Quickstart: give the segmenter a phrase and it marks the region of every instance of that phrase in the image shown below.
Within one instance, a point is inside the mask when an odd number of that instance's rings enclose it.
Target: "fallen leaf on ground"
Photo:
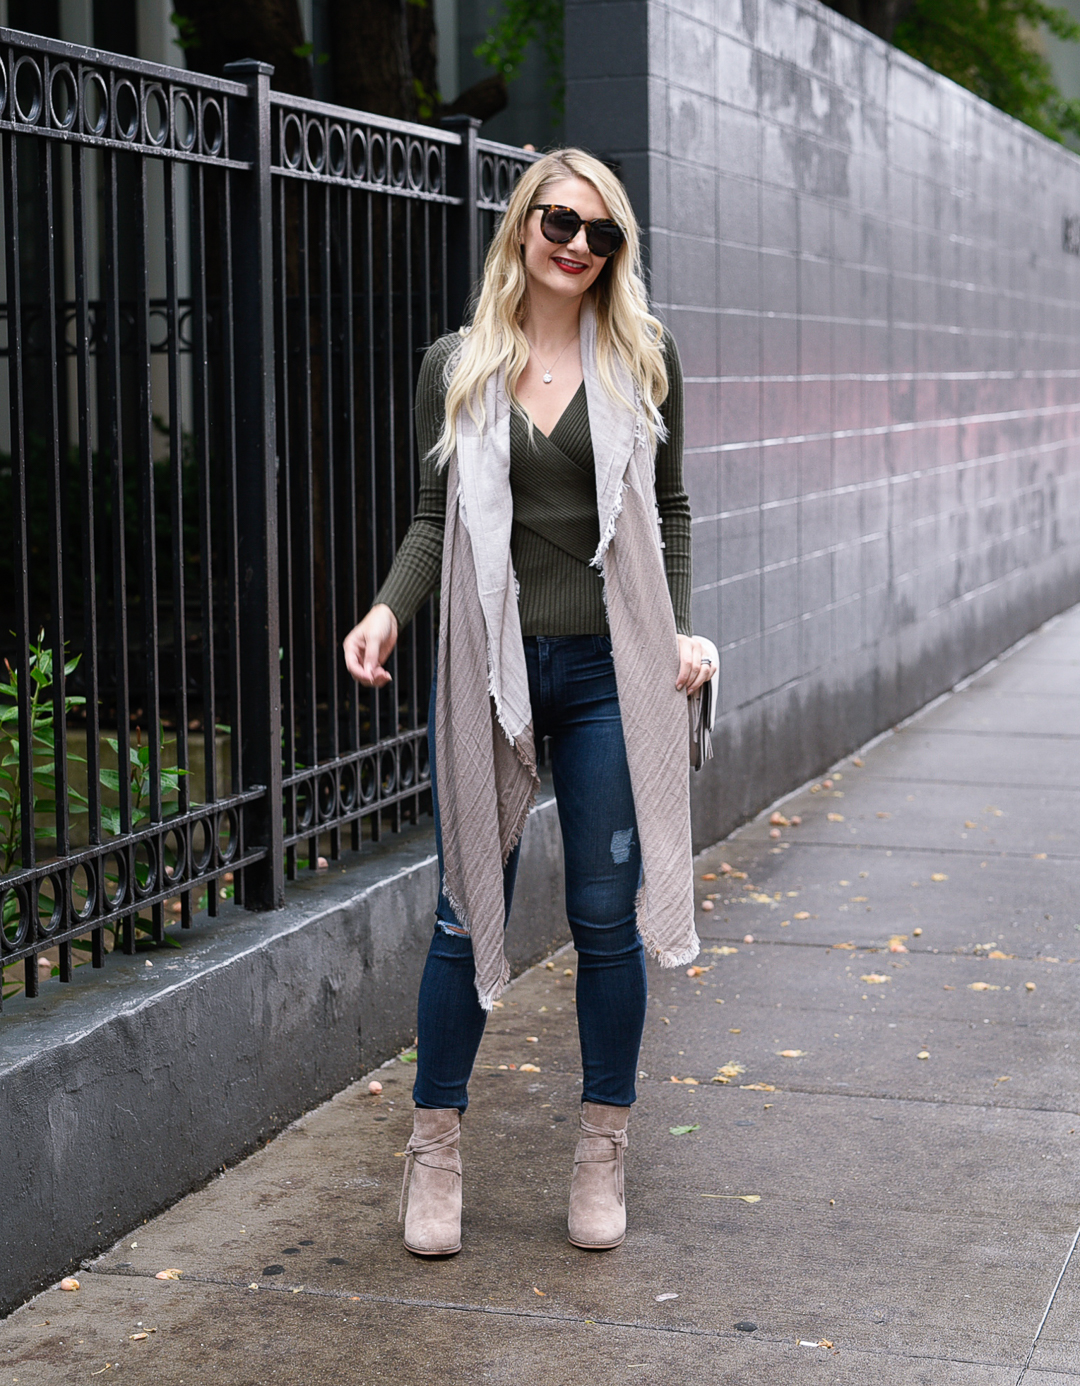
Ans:
[[[932,873],[931,878],[932,882],[945,882],[949,877],[944,873]]]
[[[539,1066],[529,1063],[519,1065],[518,1072],[539,1073],[541,1070]]]
[[[779,1090],[773,1085],[761,1082],[743,1085],[740,1085],[740,1090],[745,1090],[767,1092],[775,1092]]]
[[[989,952],[988,957],[993,960],[1005,960],[1014,959],[1016,955],[1009,954],[999,949],[996,949]]]
[[[723,945],[725,946],[712,947],[703,951],[713,955],[724,956],[728,956],[738,953],[738,947]]]
[[[1046,860],[1048,854],[1044,852],[1045,853],[1038,853],[1034,854],[1034,859],[1039,860]]]
[[[791,1058],[795,1058],[804,1056],[805,1052],[800,1049],[789,1049],[782,1051],[778,1051],[779,1057]]]
[[[916,1055],[917,1059],[924,1060],[928,1060],[930,1057],[929,1051],[923,1050]]]
[[[851,762],[855,767],[859,768],[863,768],[864,762],[860,757],[853,757]]]
[[[887,974],[873,973],[863,974],[860,978],[864,983],[875,984],[881,984],[891,982],[891,978]]]
[[[793,919],[800,920],[808,919],[810,915],[808,911],[801,911],[793,913]]]
[[[888,812],[878,811],[876,815],[878,819],[890,819],[892,815]]]
[[[719,870],[720,870],[720,874],[730,874],[733,869],[729,863],[725,862],[721,862]]]
[[[801,826],[802,821],[801,816],[793,815],[790,819],[790,825],[796,827]]]
[[[995,1083],[1003,1083],[1011,1081],[1011,1077],[1008,1075],[1003,1075],[995,1079]]]
[[[717,873],[713,872],[703,873],[700,879],[706,881],[713,881],[717,879]]]
[[[942,989],[950,991],[955,991],[955,986],[950,985],[946,984]]]
[[[836,950],[844,950],[848,951],[856,949],[855,943],[851,941],[835,943],[830,946]]]
[[[771,825],[779,827],[789,826],[789,820],[783,814],[778,811],[774,811],[770,816],[769,821]]]
[[[80,1282],[73,1277],[66,1277],[60,1281],[60,1289],[64,1291],[77,1291],[80,1287]]]
[[[693,978],[701,976],[712,968],[700,965],[692,965],[686,969],[686,976]]]
[[[400,1062],[407,1063],[415,1063],[417,1059],[417,1050],[414,1048],[402,1052],[398,1057]]]
[[[727,1082],[745,1072],[745,1067],[737,1062],[730,1061],[719,1068],[716,1077],[711,1081],[718,1082]]]
[[[863,896],[850,897],[850,902],[855,903],[866,903],[869,897]]]
[[[677,1084],[692,1085],[699,1085],[698,1080],[692,1077],[682,1078],[675,1076],[671,1076],[670,1081]]]
[[[182,1270],[174,1268],[169,1268],[158,1272],[155,1277],[160,1280],[179,1280],[182,1275]]]
[[[1036,984],[1030,981],[1025,983],[1025,990],[1033,993],[1036,989]]]
[[[907,937],[905,936],[893,936],[889,941],[888,949],[892,953],[904,953],[908,952],[903,940]]]
[[[964,825],[965,829],[974,829],[977,827],[977,823],[972,820],[965,820]]]
[[[691,1133],[701,1128],[699,1123],[690,1125],[674,1126],[669,1128],[669,1133],[675,1136],[679,1136]]]
[[[827,814],[827,821],[837,823],[844,822],[844,816],[838,813],[831,812]]]
[[[533,1286],[533,1292],[538,1296],[542,1297],[546,1297],[546,1293],[535,1286]]]
[[[149,1335],[145,1332],[141,1332],[129,1335],[129,1340],[134,1341],[142,1341],[147,1339]]]
[[[535,1036],[526,1036],[526,1042],[533,1044],[539,1043],[539,1037]]]
[[[746,1202],[752,1204],[761,1201],[761,1195],[732,1195],[702,1194],[701,1196],[707,1198],[725,1200],[737,1200]]]
[[[983,981],[968,984],[968,988],[977,991],[999,990],[1000,986],[988,983]]]
[[[832,1340],[822,1339],[818,1341],[817,1346],[828,1349],[832,1349],[834,1345]]]
[[[747,880],[747,872],[732,869],[730,874],[733,879]]]

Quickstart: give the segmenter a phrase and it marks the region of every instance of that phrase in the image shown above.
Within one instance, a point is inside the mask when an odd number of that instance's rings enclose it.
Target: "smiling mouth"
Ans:
[[[565,272],[573,274],[578,274],[585,271],[587,266],[583,263],[565,259],[558,257],[553,257],[553,263]]]

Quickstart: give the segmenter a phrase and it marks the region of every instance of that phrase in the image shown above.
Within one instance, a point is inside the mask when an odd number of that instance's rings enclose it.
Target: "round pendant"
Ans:
[[[552,376],[550,372],[546,372],[542,378],[544,383],[552,383]]]

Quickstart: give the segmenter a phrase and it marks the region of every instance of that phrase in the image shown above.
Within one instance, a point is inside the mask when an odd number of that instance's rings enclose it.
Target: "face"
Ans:
[[[589,251],[583,225],[573,240],[562,246],[545,239],[540,226],[542,214],[538,209],[527,214],[523,232],[524,262],[531,292],[547,292],[568,298],[580,297],[596,280],[607,261]],[[597,190],[589,182],[573,177],[547,184],[536,197],[537,202],[572,207],[584,221],[612,216]]]

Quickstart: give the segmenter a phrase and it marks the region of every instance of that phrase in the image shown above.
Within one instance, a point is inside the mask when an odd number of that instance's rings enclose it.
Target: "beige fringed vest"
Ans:
[[[510,487],[510,407],[503,371],[489,380],[485,392],[486,425],[482,435],[464,409],[457,419],[456,452],[450,459],[442,572],[435,739],[446,896],[472,939],[479,1003],[489,1010],[510,977],[504,950],[503,865],[520,836],[539,785],[526,665],[510,551],[513,505]],[[636,385],[620,361],[614,362],[618,388],[638,405],[635,413],[606,393],[597,376],[595,311],[586,303],[581,314],[581,354],[594,454],[601,539],[592,564],[602,571],[622,720],[643,864],[636,918],[646,949],[667,967],[689,964],[700,950],[694,920],[685,694],[675,689],[679,658],[674,617],[665,576],[654,490],[654,464]]]

